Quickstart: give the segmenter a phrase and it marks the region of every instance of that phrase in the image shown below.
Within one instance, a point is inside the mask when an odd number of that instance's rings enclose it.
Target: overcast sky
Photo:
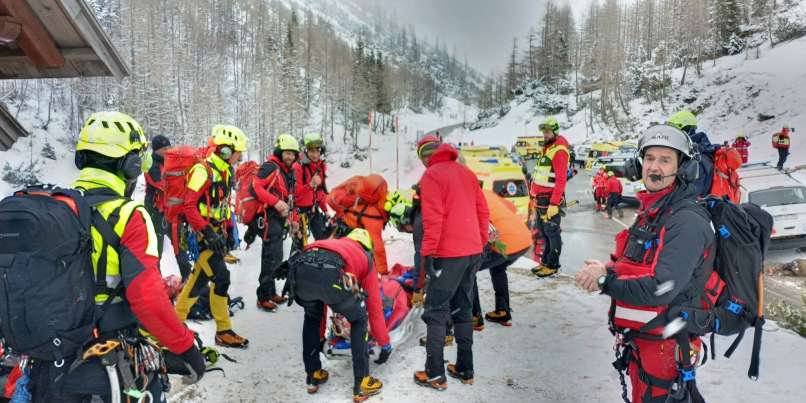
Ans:
[[[428,42],[433,44],[435,38],[439,37],[441,42],[447,42],[449,52],[456,44],[457,54],[460,62],[465,54],[470,64],[486,76],[492,70],[500,72],[504,69],[515,36],[519,37],[519,48],[523,43],[530,28],[537,26],[544,9],[545,0],[405,0],[397,2],[389,2],[396,11],[400,22],[414,25],[419,37],[427,36]],[[577,18],[590,0],[570,0]]]

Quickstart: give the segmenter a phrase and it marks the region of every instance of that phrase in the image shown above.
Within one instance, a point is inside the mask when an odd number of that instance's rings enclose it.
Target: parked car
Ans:
[[[772,215],[774,219],[774,224],[770,249],[785,249],[806,247],[806,185],[788,173],[778,171],[775,167],[763,163],[744,165],[738,172],[740,176],[740,185],[742,193],[742,202],[754,203]]]

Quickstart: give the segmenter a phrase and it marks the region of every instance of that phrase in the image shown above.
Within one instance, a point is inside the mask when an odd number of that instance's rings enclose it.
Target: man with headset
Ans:
[[[620,372],[627,368],[630,377],[633,402],[665,402],[673,385],[683,382],[677,393],[687,393],[696,402],[700,396],[693,379],[693,367],[702,344],[698,336],[680,341],[685,335],[664,339],[662,335],[663,328],[648,330],[644,327],[651,319],[676,306],[695,306],[699,301],[703,274],[712,270],[715,251],[715,238],[708,211],[696,202],[697,192],[693,183],[697,180],[699,168],[692,142],[683,131],[668,125],[658,125],[645,130],[639,142],[639,158],[628,163],[628,176],[643,176],[647,189],[638,194],[640,206],[634,225],[616,235],[616,248],[607,264],[595,260],[586,260],[584,266],[576,276],[577,285],[590,292],[598,291],[611,297],[613,302],[610,314],[610,328],[618,337],[620,357],[615,364],[620,364]]]

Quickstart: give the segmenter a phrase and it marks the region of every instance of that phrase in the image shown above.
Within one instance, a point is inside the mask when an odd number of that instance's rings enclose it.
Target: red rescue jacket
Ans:
[[[428,161],[428,166],[419,183],[424,234],[421,249],[421,255],[442,258],[470,256],[481,253],[488,240],[489,210],[476,175],[465,166],[456,162],[458,151],[449,144],[442,144]]]
[[[606,190],[608,195],[614,193],[621,195],[623,191],[623,187],[620,181],[614,176],[609,176],[606,182]]]
[[[344,271],[353,275],[359,282],[360,286],[366,294],[366,305],[372,337],[382,346],[389,344],[390,340],[384,317],[378,274],[369,264],[369,255],[358,242],[348,238],[339,238],[316,241],[306,246],[305,251],[317,248],[327,250],[338,254],[345,262]]]
[[[299,193],[297,197],[297,205],[304,208],[311,207],[318,202],[321,210],[326,211],[326,207],[325,198],[327,194],[327,188],[325,180],[327,176],[326,169],[326,162],[321,159],[315,163],[308,160],[303,161],[300,165],[300,178]],[[318,174],[323,181],[315,190],[311,184],[312,177]]]

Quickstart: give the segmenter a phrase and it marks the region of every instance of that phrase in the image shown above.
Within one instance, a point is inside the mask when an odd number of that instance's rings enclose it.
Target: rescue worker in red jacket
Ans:
[[[748,162],[749,152],[749,148],[751,144],[747,139],[744,133],[739,133],[736,137],[735,141],[733,142],[732,147],[736,149],[739,153],[741,157],[743,165]]]
[[[231,167],[239,162],[246,147],[246,136],[239,128],[227,125],[215,125],[212,130],[212,151],[204,161],[196,164],[189,170],[183,207],[184,216],[191,229],[200,239],[199,256],[188,279],[176,301],[176,313],[183,322],[206,284],[212,282],[209,293],[210,310],[216,325],[215,344],[227,347],[246,348],[250,342],[233,331],[229,313],[229,301],[230,273],[224,259],[229,250],[228,229],[231,221],[230,197],[232,186]]]
[[[96,292],[95,303],[105,309],[102,319],[98,322],[99,340],[116,339],[120,337],[139,338],[138,324],[148,331],[165,347],[184,361],[199,379],[204,375],[205,360],[194,343],[194,334],[177,319],[163,286],[160,274],[155,232],[149,215],[142,204],[131,199],[138,178],[141,174],[142,155],[147,145],[141,126],[128,115],[118,112],[97,112],[89,117],[81,130],[76,148],[75,164],[80,171],[78,179],[73,183],[73,187],[83,191],[86,198],[105,200],[97,204],[98,211],[119,240],[119,246],[107,245],[101,229],[94,226],[91,236],[97,252],[92,260],[94,275],[106,281]],[[105,368],[98,358],[91,358],[71,368],[78,357],[66,357],[61,363],[35,360],[31,368],[29,388],[33,402],[90,401],[94,395],[110,397],[110,385]],[[164,400],[163,387],[158,374],[152,374],[151,383],[144,386],[156,401]],[[112,250],[116,253],[100,253],[101,248]]]
[[[377,365],[387,361],[392,351],[388,332],[385,324],[378,275],[372,264],[372,239],[364,228],[353,229],[345,238],[316,241],[305,247],[303,252],[293,255],[289,260],[288,279],[294,300],[304,308],[305,315],[303,325],[303,359],[309,393],[316,393],[321,385],[329,380],[329,373],[321,367],[320,354],[324,341],[320,337],[320,325],[324,319],[324,305],[343,316],[350,322],[350,337],[354,377],[354,402],[364,401],[370,396],[380,393],[383,383],[370,375],[369,369],[367,340],[369,334],[382,346]]]
[[[270,312],[276,311],[278,305],[287,301],[287,297],[277,294],[274,272],[283,260],[283,241],[286,230],[292,236],[297,236],[298,224],[298,216],[294,204],[294,196],[299,193],[297,189],[300,168],[297,162],[300,150],[298,141],[290,134],[282,134],[277,137],[272,155],[261,166],[252,183],[252,189],[257,200],[262,204],[257,217],[252,223],[249,233],[259,235],[263,239],[261,259],[261,268],[257,293],[257,308]],[[247,234],[247,244],[255,236]]]
[[[594,196],[596,204],[596,211],[601,211],[605,208],[606,204],[607,194],[606,186],[607,180],[607,173],[604,166],[601,166],[598,171],[593,180],[593,186]]]
[[[696,202],[698,194],[694,185],[699,167],[694,157],[695,150],[683,131],[667,125],[658,125],[645,130],[639,142],[640,167],[647,190],[639,193],[640,206],[637,219],[631,228],[616,235],[616,248],[608,264],[588,259],[576,276],[577,285],[591,292],[600,291],[613,299],[610,328],[619,334],[619,360],[615,363],[621,374],[627,368],[632,386],[632,401],[638,403],[665,402],[674,383],[693,399],[680,401],[698,401],[699,393],[693,380],[694,365],[702,343],[698,337],[687,337],[688,333],[680,331],[671,339],[663,339],[663,326],[645,328],[648,322],[663,315],[667,309],[683,306],[701,306],[705,273],[712,273],[715,253],[715,237],[708,211]]]
[[[530,195],[536,200],[538,218],[537,223],[540,233],[544,239],[543,254],[540,266],[531,270],[539,277],[546,277],[556,274],[560,268],[560,257],[562,249],[561,226],[561,208],[564,203],[569,161],[569,145],[566,139],[559,134],[559,124],[555,118],[549,117],[542,122],[539,127],[544,137],[544,146],[533,171]]]
[[[623,211],[619,206],[621,200],[623,189],[622,183],[619,180],[615,175],[613,171],[608,171],[607,174],[606,188],[607,198],[607,213],[608,219],[612,219],[613,209],[617,209],[620,217],[623,217]]]
[[[417,285],[418,290],[423,286],[424,276],[428,278],[424,311],[422,318],[427,326],[425,371],[415,371],[414,380],[419,385],[442,390],[447,388],[443,351],[448,322],[453,319],[455,338],[458,346],[456,364],[448,364],[448,373],[466,384],[472,384],[474,376],[472,345],[473,341],[472,314],[472,293],[475,274],[479,267],[484,246],[487,242],[489,223],[489,211],[476,175],[463,165],[457,162],[458,151],[449,144],[441,144],[431,136],[426,136],[418,142],[418,156],[427,168],[419,182],[423,225],[423,236],[421,250],[423,262]]]
[[[327,209],[325,199],[328,192],[325,181],[327,176],[327,167],[323,156],[325,149],[321,135],[317,133],[309,133],[304,136],[305,157],[300,163],[301,171],[299,193],[296,204],[299,209],[301,220],[304,215],[311,233],[316,240],[327,238]]]
[[[778,170],[783,170],[783,165],[784,165],[789,154],[790,142],[790,128],[789,124],[785,124],[780,132],[773,135],[772,142],[773,148],[778,149],[779,157],[777,165]]]

